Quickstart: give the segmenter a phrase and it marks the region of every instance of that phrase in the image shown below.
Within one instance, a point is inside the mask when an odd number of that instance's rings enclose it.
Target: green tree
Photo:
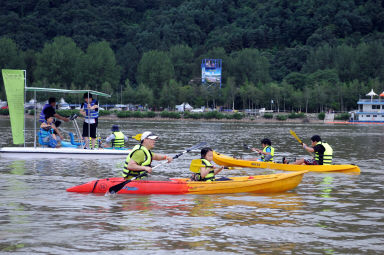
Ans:
[[[144,106],[152,106],[154,102],[154,99],[153,90],[147,86],[143,83],[140,83],[136,90],[135,97],[135,103],[140,104]]]
[[[175,106],[177,102],[177,95],[179,87],[179,85],[176,81],[172,79],[169,84],[164,85],[161,90],[160,94],[159,103],[160,106],[166,107],[169,109],[173,109]]]
[[[116,51],[116,58],[118,63],[122,68],[122,77],[126,79],[128,79],[132,81],[135,81],[136,77],[136,72],[140,57],[140,54],[135,46],[130,41]]]
[[[126,82],[125,83],[124,88],[122,94],[123,99],[122,102],[123,104],[132,103],[136,103],[135,100],[136,94],[135,90],[131,85],[129,80],[128,79],[124,81]]]
[[[193,60],[194,58],[192,49],[189,46],[185,45],[176,45],[172,47],[171,47],[169,52],[170,58],[174,67],[175,75],[176,78],[184,84],[187,84],[190,79],[191,81],[193,69]]]
[[[236,97],[238,94],[238,90],[237,88],[233,77],[228,77],[223,90],[224,97],[225,103],[226,104],[233,110],[235,109],[235,101]]]
[[[23,65],[21,60],[19,54],[17,46],[13,40],[9,38],[4,37],[0,37],[0,63],[1,69],[21,69]],[[5,99],[5,94],[3,90],[4,86],[3,85],[3,79],[1,79],[0,84],[0,98]]]
[[[1,69],[18,69],[22,68],[23,63],[21,57],[20,59],[19,50],[16,44],[12,39],[5,37],[0,37],[0,63]]]
[[[117,65],[115,56],[113,51],[110,46],[106,41],[96,43],[92,43],[88,46],[85,57],[85,63],[83,63],[87,65],[80,68],[86,70],[86,75],[83,76],[83,80],[84,84],[88,84],[92,89],[97,90],[101,89],[102,84],[106,82],[110,84],[111,88],[115,91],[119,89],[118,86],[120,79],[120,73],[121,67]]]
[[[233,76],[236,78],[236,83],[241,84],[247,81],[254,83],[252,84],[262,83],[266,83],[270,81],[269,70],[269,62],[266,57],[262,56],[260,52],[256,49],[244,49],[240,51],[230,55],[233,59],[233,64],[232,66],[234,70]]]
[[[54,83],[60,86],[60,87],[68,89],[75,77],[77,64],[81,57],[83,53],[76,45],[74,41],[70,38],[64,37],[56,37],[52,43],[46,43],[43,48],[42,52],[37,54],[37,60],[36,58],[37,65],[34,73],[35,81],[40,81],[45,83],[49,85]]]
[[[144,53],[139,63],[138,68],[137,79],[139,83],[148,84],[153,91],[157,99],[161,89],[164,84],[169,84],[170,80],[174,78],[174,68],[170,58],[166,52],[158,51],[150,51],[145,53]]]

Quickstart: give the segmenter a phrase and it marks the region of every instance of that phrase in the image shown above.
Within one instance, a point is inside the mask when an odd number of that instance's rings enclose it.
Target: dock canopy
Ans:
[[[111,95],[96,91],[90,90],[72,90],[62,89],[50,88],[32,87],[25,87],[25,91],[28,92],[45,92],[62,93],[79,94],[86,93],[90,93],[93,95],[108,97],[111,97]]]

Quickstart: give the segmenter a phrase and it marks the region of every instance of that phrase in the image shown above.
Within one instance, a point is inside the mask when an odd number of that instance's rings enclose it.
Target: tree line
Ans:
[[[112,98],[102,100],[107,103],[129,103],[146,105],[154,109],[169,108],[186,101],[195,106],[222,106],[230,109],[263,108],[286,111],[320,112],[331,108],[337,111],[356,109],[356,101],[372,88],[377,92],[384,90],[382,83],[384,79],[384,9],[379,1],[229,1],[198,0],[118,1],[88,1],[84,0],[54,1],[39,0],[31,1],[5,2],[0,9],[0,67],[27,70],[28,86],[55,87],[71,89],[90,89],[112,94]],[[200,63],[203,58],[219,58],[223,60],[223,87],[201,85]],[[75,95],[66,95],[67,102],[80,100]],[[1,99],[5,99],[3,86],[0,87]]]

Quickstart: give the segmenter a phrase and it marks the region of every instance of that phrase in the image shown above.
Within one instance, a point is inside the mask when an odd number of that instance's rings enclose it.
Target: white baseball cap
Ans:
[[[147,131],[143,133],[141,137],[141,141],[143,141],[145,139],[150,139],[154,140],[158,138],[158,136],[154,135],[152,132],[148,131]]]

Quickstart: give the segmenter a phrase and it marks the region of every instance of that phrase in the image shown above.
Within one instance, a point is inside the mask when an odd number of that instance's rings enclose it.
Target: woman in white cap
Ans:
[[[155,147],[155,143],[158,137],[151,132],[147,131],[142,134],[141,139],[141,143],[135,146],[129,154],[126,159],[123,170],[123,177],[128,180],[141,174],[144,174],[144,172],[151,173],[153,168],[151,166],[152,160],[168,160],[168,162],[172,162],[172,157],[166,155],[160,154],[156,154],[150,151]]]

